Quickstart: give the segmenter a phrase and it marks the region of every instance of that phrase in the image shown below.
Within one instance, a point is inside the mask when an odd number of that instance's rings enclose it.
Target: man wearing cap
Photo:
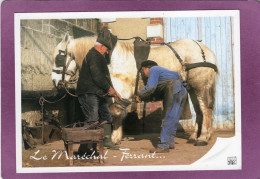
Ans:
[[[113,87],[108,67],[107,66],[108,63],[105,57],[108,53],[111,48],[109,41],[105,36],[99,35],[95,44],[93,48],[89,50],[83,62],[78,81],[77,88],[78,99],[85,117],[85,122],[83,123],[87,126],[92,124],[97,121],[102,122],[107,120],[107,124],[104,124],[104,133],[105,137],[104,142],[104,146],[114,150],[119,148],[111,142],[111,128],[112,118],[108,107],[107,100],[106,96],[112,96],[117,97],[121,99],[121,97]]]
[[[158,144],[157,148],[149,150],[152,153],[162,153],[169,152],[169,149],[174,149],[174,139],[176,132],[178,123],[181,116],[182,111],[187,98],[187,89],[183,86],[183,82],[180,78],[179,74],[177,72],[168,70],[168,69],[158,66],[156,62],[150,60],[146,60],[141,65],[141,69],[144,76],[148,78],[147,83],[142,89],[139,96],[135,97],[137,102],[146,101],[150,101],[163,100],[163,115],[162,126],[160,136],[160,140]]]

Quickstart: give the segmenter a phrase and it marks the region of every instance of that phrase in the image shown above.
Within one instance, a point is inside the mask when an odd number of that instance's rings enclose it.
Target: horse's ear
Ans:
[[[69,35],[67,34],[66,33],[62,41],[65,42],[67,42],[69,39]]]
[[[69,43],[68,42],[74,38],[71,36],[67,33],[66,33],[63,39],[63,42]]]

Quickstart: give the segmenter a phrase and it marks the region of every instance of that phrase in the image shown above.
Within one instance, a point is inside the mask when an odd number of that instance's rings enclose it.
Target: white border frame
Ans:
[[[67,12],[45,13],[15,13],[15,89],[16,123],[16,167],[17,173],[46,173],[69,172],[102,172],[125,171],[170,171],[205,170],[235,170],[242,169],[241,123],[241,84],[240,61],[240,23],[239,10],[201,10],[199,11],[146,11],[144,12],[140,11],[108,12]],[[134,18],[157,17],[222,17],[225,16],[232,16],[234,19],[234,40],[233,63],[234,67],[235,99],[235,136],[230,138],[218,138],[214,146],[210,150],[210,151],[197,161],[190,165],[175,165],[153,166],[118,166],[72,167],[49,167],[27,168],[22,168],[22,147],[21,104],[21,55],[20,32],[20,21],[28,19],[80,19],[103,18],[103,17],[110,18]],[[231,165],[223,164],[223,158],[225,162],[229,156],[237,156],[237,165]],[[221,156],[216,156],[216,153],[221,152]]]

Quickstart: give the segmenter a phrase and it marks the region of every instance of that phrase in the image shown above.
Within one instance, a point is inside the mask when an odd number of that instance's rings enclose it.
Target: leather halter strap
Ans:
[[[67,75],[74,76],[76,73],[72,71],[68,71],[68,68],[72,61],[76,59],[74,57],[71,53],[67,53],[67,49],[64,51],[60,50],[60,53],[64,53],[61,55],[68,56],[69,54],[69,61],[65,64],[67,65],[64,65],[62,70],[58,70],[54,69],[51,71],[54,72],[58,74],[62,74],[62,81],[66,82],[64,83],[69,83],[65,81],[65,75]]]
[[[174,48],[170,45],[168,44],[170,43],[164,43],[163,41],[162,45],[165,45],[172,50],[172,51],[175,55],[177,59],[178,59],[182,66],[184,65],[184,62]]]
[[[207,62],[199,62],[197,63],[187,64],[187,63],[183,66],[185,66],[185,70],[188,71],[195,68],[200,67],[208,67],[214,69],[214,70],[217,74],[218,71],[217,66],[214,64]]]
[[[202,48],[197,41],[193,40],[196,44],[200,47],[203,60],[203,62],[194,63],[190,64],[185,63],[181,58],[174,48],[173,47],[168,44],[170,43],[162,43],[162,45],[165,45],[172,50],[173,54],[174,53],[176,57],[184,68],[186,72],[187,71],[188,71],[195,68],[200,67],[206,67],[214,69],[215,72],[218,72],[218,69],[216,65],[212,63],[206,62],[206,59],[205,54]]]

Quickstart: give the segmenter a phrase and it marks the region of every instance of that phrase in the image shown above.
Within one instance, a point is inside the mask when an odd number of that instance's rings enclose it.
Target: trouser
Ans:
[[[163,117],[160,136],[160,140],[158,146],[160,148],[164,149],[168,149],[170,145],[171,146],[174,146],[174,139],[176,134],[178,123],[180,119],[187,97],[187,91],[185,87],[182,88],[182,90],[175,94],[173,94],[172,85],[169,85],[164,91],[163,104],[164,108],[163,113]]]
[[[87,124],[91,124],[97,121],[101,122],[100,123],[107,120],[109,122],[107,123],[112,123],[112,118],[108,107],[107,100],[104,98],[100,97],[95,94],[91,94],[88,93],[80,95],[79,94],[78,99],[80,104],[84,115],[85,116],[85,120],[84,123]]]

